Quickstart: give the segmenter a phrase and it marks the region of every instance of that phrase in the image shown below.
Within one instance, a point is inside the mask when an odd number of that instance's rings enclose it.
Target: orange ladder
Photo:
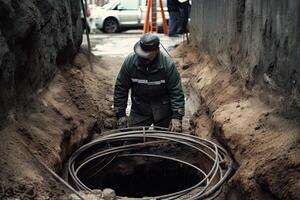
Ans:
[[[146,17],[144,25],[144,33],[153,32],[158,32],[157,19],[157,0],[147,0],[147,8]],[[163,31],[166,35],[168,33],[168,29],[165,15],[163,5],[162,0],[159,0],[161,13],[162,18],[163,22]],[[150,19],[150,12],[151,14],[151,22]]]

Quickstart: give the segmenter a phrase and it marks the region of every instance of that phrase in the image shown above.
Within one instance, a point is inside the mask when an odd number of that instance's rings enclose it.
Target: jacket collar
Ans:
[[[161,52],[159,52],[153,63],[148,67],[150,73],[153,73],[159,71],[157,70],[164,68],[161,65],[160,58],[161,60]],[[147,73],[147,71],[146,67],[141,64],[139,60],[137,54],[136,56],[135,64],[137,67],[137,69]]]

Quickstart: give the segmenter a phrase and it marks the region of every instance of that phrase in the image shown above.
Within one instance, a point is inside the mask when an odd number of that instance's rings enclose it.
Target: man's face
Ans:
[[[159,48],[158,50],[154,51],[150,54],[149,58],[145,59],[146,58],[141,58],[141,59],[144,65],[145,63],[146,65],[152,63],[153,61],[156,57],[159,52]]]

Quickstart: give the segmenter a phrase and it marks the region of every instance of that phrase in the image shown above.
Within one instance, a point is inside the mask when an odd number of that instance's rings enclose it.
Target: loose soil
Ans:
[[[111,108],[112,104],[112,97],[111,72],[109,66],[116,65],[120,65],[119,61],[111,59],[108,65],[107,60],[91,56],[91,63],[90,64],[86,51],[82,50],[75,59],[73,66],[62,66],[50,84],[26,105],[11,112],[6,128],[0,131],[1,138],[0,143],[0,164],[1,168],[0,175],[0,199],[17,197],[21,199],[59,199],[59,197],[69,191],[54,179],[49,174],[34,158],[31,152],[56,172],[60,172],[62,165],[69,154],[75,149],[91,138],[95,134],[99,134],[102,130],[115,128],[116,121]],[[93,71],[90,69],[93,64]]]
[[[176,60],[181,72],[182,78],[186,78],[185,86],[189,89],[188,99],[198,107],[198,111],[194,113],[192,124],[195,129],[195,134],[212,140],[216,140],[226,147],[238,164],[236,172],[226,187],[224,199],[300,199],[300,122],[296,119],[283,117],[277,108],[261,101],[254,92],[249,91],[245,88],[246,83],[240,79],[237,72],[231,72],[211,59],[208,54],[190,45],[182,44],[173,52],[173,56]]]

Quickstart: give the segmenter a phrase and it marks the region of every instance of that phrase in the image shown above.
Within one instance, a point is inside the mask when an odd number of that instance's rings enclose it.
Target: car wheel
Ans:
[[[117,20],[113,18],[109,18],[105,20],[103,28],[103,31],[107,33],[114,33],[118,32],[119,28],[119,25]]]

